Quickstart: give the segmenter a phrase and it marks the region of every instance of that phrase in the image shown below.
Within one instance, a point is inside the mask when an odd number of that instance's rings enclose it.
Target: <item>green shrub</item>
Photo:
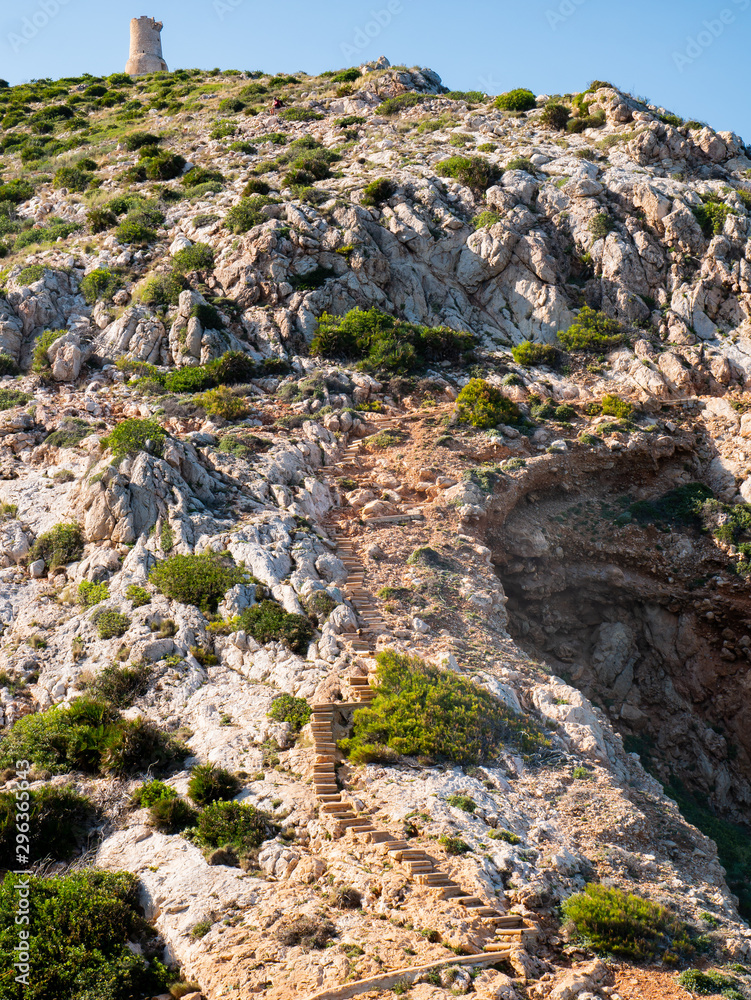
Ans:
[[[525,157],[516,157],[509,161],[504,168],[505,171],[518,170],[526,172],[534,175],[536,170],[535,166],[529,158]]]
[[[94,208],[87,212],[86,218],[87,224],[90,228],[93,234],[97,234],[111,228],[117,224],[117,217],[115,213],[106,208]]]
[[[229,150],[247,155],[255,155],[257,152],[257,147],[248,142],[244,141],[237,141],[229,144]]]
[[[490,839],[499,840],[514,846],[521,843],[521,837],[510,831],[501,829],[501,830],[496,829],[490,831],[488,835]]]
[[[71,856],[83,834],[87,815],[93,813],[93,807],[89,799],[68,788],[45,786],[28,792],[10,792],[0,793],[0,869],[12,870],[19,868],[16,836],[21,830],[17,821],[17,812],[23,815],[23,823],[28,825],[28,856],[24,855],[26,863],[33,864],[47,858],[54,860],[65,860]]]
[[[289,723],[293,732],[298,733],[310,720],[313,711],[305,699],[286,694],[280,694],[272,703],[268,717],[276,721]]]
[[[183,799],[176,796],[159,798],[149,807],[150,817],[150,823],[160,831],[169,834],[177,834],[194,825],[198,818],[198,813]]]
[[[633,405],[614,395],[606,395],[602,397],[601,407],[601,411],[603,415],[616,417],[622,419],[628,419],[631,415],[634,409]]]
[[[66,417],[60,422],[57,430],[48,435],[44,443],[52,447],[65,448],[74,447],[92,433],[92,426],[80,418]]]
[[[123,141],[128,151],[136,151],[145,146],[150,146],[157,145],[163,141],[161,137],[148,132],[137,131],[124,138]]]
[[[692,209],[694,215],[699,223],[706,238],[711,239],[713,235],[718,235],[722,233],[727,218],[731,213],[730,207],[718,200],[706,200],[706,203]]]
[[[245,574],[232,563],[211,552],[201,555],[175,555],[158,563],[151,573],[150,581],[160,593],[172,600],[198,607],[203,611],[215,612],[218,604],[228,590],[245,579]]]
[[[571,115],[570,111],[568,107],[554,101],[549,101],[546,105],[540,119],[542,125],[553,130],[564,131],[566,128]]]
[[[251,413],[251,408],[245,400],[233,394],[226,385],[208,390],[198,397],[197,401],[209,415],[232,421],[245,419]]]
[[[140,720],[133,721],[122,719],[117,711],[105,702],[83,697],[73,702],[69,708],[57,706],[49,710],[24,716],[17,721],[0,741],[0,767],[14,766],[17,760],[27,760],[37,768],[55,774],[63,774],[72,770],[80,770],[92,773],[128,773],[149,768],[161,769],[172,765],[176,759],[187,756],[187,750],[151,724]]]
[[[111,450],[116,459],[142,451],[148,452],[157,456],[162,454],[165,440],[167,436],[165,431],[156,421],[133,418],[129,418],[116,425],[114,429],[101,441],[102,447]]]
[[[588,229],[596,239],[605,238],[609,233],[615,229],[615,224],[611,216],[604,212],[595,215],[590,221],[588,225]]]
[[[407,92],[396,97],[385,99],[377,108],[378,114],[390,116],[396,115],[402,111],[416,106],[425,100],[425,96],[412,92]]]
[[[455,673],[444,671],[417,658],[386,651],[377,655],[379,684],[375,687],[376,697],[370,706],[356,711],[352,737],[341,742],[342,747],[355,763],[377,760],[392,760],[395,753],[463,764],[477,764],[495,759],[505,743],[510,743],[526,753],[545,746],[548,742],[529,719],[517,715],[475,683]]]
[[[120,243],[144,246],[148,245],[156,240],[156,232],[147,224],[135,218],[126,217],[124,221],[119,224],[116,231],[116,237]]]
[[[523,112],[531,110],[536,107],[536,98],[533,92],[527,89],[522,88],[518,88],[499,95],[494,102],[494,106],[500,109],[508,111]]]
[[[567,422],[573,420],[577,415],[577,410],[572,406],[567,404],[563,404],[556,407],[553,415],[558,422]]]
[[[202,188],[209,184],[222,186],[227,182],[224,176],[220,171],[200,167],[196,167],[185,175],[182,182],[183,186],[187,188],[192,195],[195,189]]]
[[[477,808],[477,804],[471,797],[460,794],[455,794],[447,796],[446,801],[448,805],[469,813],[474,813]]]
[[[163,181],[174,179],[182,174],[186,161],[181,155],[167,152],[163,152],[154,156],[146,157],[141,160],[140,166],[145,172],[146,178],[150,180]]]
[[[67,329],[60,329],[58,330],[46,330],[39,336],[36,342],[32,358],[32,371],[37,372],[42,372],[47,370],[52,366],[48,354],[48,350],[55,341],[68,333]]]
[[[267,183],[259,178],[251,178],[247,183],[242,193],[242,198],[247,198],[253,195],[268,195],[271,189]]]
[[[135,584],[130,584],[126,590],[126,598],[131,601],[134,608],[140,607],[150,603],[152,597],[145,588]]]
[[[343,83],[354,82],[359,79],[362,75],[361,71],[357,67],[353,67],[334,74],[331,78],[332,83]]]
[[[6,961],[0,971],[0,993],[8,1000],[49,1000],[54,997],[78,1000],[122,1000],[163,993],[170,979],[166,969],[157,961],[148,962],[142,954],[136,954],[129,944],[148,946],[154,935],[153,929],[140,914],[138,899],[138,878],[134,874],[84,870],[57,877],[25,875],[23,889],[17,879],[7,878],[0,885],[0,953],[10,957],[19,944],[19,926],[15,921],[21,910],[21,893],[31,915],[29,934],[28,985],[15,981],[19,971]]]
[[[312,355],[328,357],[361,358],[359,367],[368,371],[379,371],[403,374],[427,364],[444,360],[459,361],[473,348],[475,340],[471,334],[459,333],[444,327],[432,328],[399,320],[374,308],[367,311],[354,309],[341,318],[325,313],[321,315],[310,350]]]
[[[177,252],[172,259],[174,269],[179,274],[184,274],[201,271],[207,272],[214,269],[214,253],[211,247],[203,243],[198,243],[193,246],[184,249]]]
[[[139,301],[148,307],[165,309],[178,304],[180,294],[185,288],[185,283],[182,278],[171,272],[166,274],[154,275],[146,279],[138,294]]]
[[[20,178],[0,185],[0,202],[10,202],[14,204],[19,204],[33,197],[35,189],[32,183],[25,179]]]
[[[122,286],[122,278],[117,274],[105,269],[100,268],[91,272],[81,280],[80,290],[88,304],[92,305],[99,299],[109,300]]]
[[[379,206],[395,194],[397,189],[396,183],[389,178],[381,178],[370,183],[365,187],[362,202],[363,205],[370,206]]]
[[[478,230],[484,228],[494,225],[500,221],[501,217],[498,212],[487,210],[480,213],[471,220],[471,224],[474,230]]]
[[[93,178],[93,175],[75,167],[61,167],[55,174],[53,178],[53,187],[57,189],[66,188],[75,192],[81,192],[87,189]]]
[[[470,845],[466,843],[462,838],[445,835],[439,837],[438,842],[444,849],[449,856],[460,856],[469,853],[471,849]]]
[[[5,389],[0,389],[0,411],[5,411],[16,407],[25,405],[30,402],[34,397],[19,390]],[[3,359],[7,357],[6,355],[0,355],[0,364],[3,364]],[[2,374],[13,374],[11,370],[7,370]]]
[[[738,989],[739,984],[738,980],[713,970],[705,972],[695,969],[690,969],[681,973],[677,978],[677,982],[682,988],[695,995],[720,995],[728,997],[745,996]]]
[[[109,586],[105,583],[95,583],[85,580],[79,584],[78,591],[78,602],[85,607],[92,607],[109,598]]]
[[[42,265],[31,265],[21,270],[14,280],[20,286],[28,286],[42,279],[47,271],[53,270]]]
[[[76,523],[61,523],[39,536],[32,547],[29,559],[32,562],[43,558],[49,569],[68,564],[80,559],[83,555],[84,541],[81,527]]]
[[[276,601],[266,600],[252,606],[241,613],[238,626],[260,643],[281,642],[293,652],[300,654],[305,654],[314,634],[313,626],[306,617],[292,613],[287,613]]]
[[[282,110],[278,112],[278,116],[282,121],[297,122],[309,122],[322,120],[325,116],[319,112],[317,112],[312,109],[293,106]]]
[[[96,627],[100,638],[104,640],[120,637],[125,634],[132,624],[131,620],[124,614],[114,609],[100,609],[93,615],[91,620]]]
[[[230,209],[225,216],[225,226],[231,233],[242,234],[266,221],[266,215],[261,212],[264,207],[273,203],[270,197],[262,195],[257,195],[249,198],[242,198],[237,205]]]
[[[133,804],[142,808],[148,808],[157,802],[163,800],[169,800],[177,798],[178,794],[175,789],[158,779],[154,779],[145,782],[136,789],[132,798]]]
[[[583,892],[572,896],[562,904],[563,915],[572,922],[581,938],[597,953],[637,961],[654,960],[668,951],[675,955],[689,954],[692,950],[686,925],[677,920],[669,911],[655,903],[615,888],[590,883]]]
[[[460,423],[467,423],[476,428],[487,429],[500,424],[512,424],[518,422],[520,415],[518,407],[499,390],[483,379],[474,378],[462,389],[457,398],[455,412]]]
[[[195,803],[201,806],[207,806],[215,802],[233,799],[241,789],[242,785],[239,779],[226,769],[216,767],[214,764],[209,763],[193,767],[188,785],[188,794]]]
[[[558,333],[558,338],[567,351],[583,351],[600,352],[614,347],[622,343],[624,336],[623,328],[619,322],[609,317],[603,312],[597,311],[586,305],[581,308],[575,323],[566,331]]]
[[[205,808],[199,817],[195,838],[199,843],[211,848],[230,847],[241,857],[252,855],[264,841],[274,834],[275,828],[267,814],[250,805],[238,803],[234,801],[214,802]]]
[[[558,351],[552,345],[535,343],[528,341],[524,341],[512,348],[512,355],[516,363],[526,366],[541,366],[556,367],[558,360]]]
[[[470,157],[455,155],[439,163],[436,168],[437,174],[442,177],[449,177],[455,179],[461,184],[476,191],[481,192],[495,184],[500,177],[502,172],[498,166],[481,157],[475,156]]]
[[[125,709],[131,707],[137,698],[143,695],[148,691],[151,678],[152,668],[146,664],[131,666],[121,666],[113,664],[107,666],[86,685],[87,695],[97,700],[105,702],[118,709]]]

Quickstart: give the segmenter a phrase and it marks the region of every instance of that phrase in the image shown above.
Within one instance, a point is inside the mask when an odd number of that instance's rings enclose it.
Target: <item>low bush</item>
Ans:
[[[470,852],[472,847],[459,837],[444,835],[439,838],[438,842],[449,856],[460,856]]]
[[[513,424],[518,422],[520,418],[518,407],[499,390],[483,379],[474,378],[461,390],[457,398],[455,411],[458,421],[480,429],[488,429],[499,424]]]
[[[149,817],[151,825],[163,833],[172,834],[182,833],[186,829],[195,825],[199,814],[183,799],[175,795],[174,797],[163,797],[156,800],[149,808]]]
[[[114,294],[122,287],[123,281],[119,274],[100,268],[89,273],[81,281],[80,290],[89,305],[92,305],[100,299],[111,300]]]
[[[143,808],[148,808],[157,802],[163,800],[170,800],[178,797],[176,790],[159,779],[154,779],[145,782],[134,791],[132,798],[133,805]]]
[[[157,238],[154,229],[144,222],[134,218],[127,217],[118,226],[116,232],[116,237],[120,243],[144,246],[154,242]]]
[[[634,409],[633,404],[627,402],[617,396],[608,394],[603,397],[601,403],[601,413],[607,416],[611,416],[626,420],[632,415]]]
[[[8,1000],[48,1000],[52,997],[64,997],[68,1000],[119,1000],[162,994],[172,978],[160,961],[147,959],[141,952],[149,951],[156,933],[140,913],[138,898],[138,877],[132,874],[85,870],[56,877],[27,874],[21,887],[18,879],[6,878],[0,885],[0,953],[10,957],[19,944],[19,927],[15,918],[28,907],[31,918],[28,928],[28,980],[17,982],[18,970],[7,960],[0,971],[0,993]]]
[[[126,598],[131,601],[134,608],[141,607],[151,602],[151,595],[146,589],[135,584],[130,584],[126,590]]]
[[[25,863],[34,864],[45,859],[58,861],[68,859],[75,850],[82,837],[88,817],[95,811],[89,798],[78,794],[71,788],[45,786],[28,792],[18,791],[0,793],[0,869],[10,870],[19,869],[17,833],[27,833],[29,840],[23,845],[28,848],[28,855],[24,854]],[[17,821],[17,814],[24,818]]]
[[[0,202],[10,202],[14,204],[19,204],[33,197],[35,189],[31,182],[24,178],[21,178],[0,184]]]
[[[523,112],[531,110],[536,107],[536,98],[533,92],[520,87],[500,95],[495,99],[494,104],[499,109],[508,111]]]
[[[293,732],[298,733],[310,720],[313,711],[305,699],[286,694],[280,694],[272,703],[268,716],[275,721],[289,723]]]
[[[147,179],[157,181],[164,181],[171,180],[181,175],[187,162],[181,155],[167,152],[163,152],[156,155],[143,158],[139,165],[144,170]]]
[[[595,215],[590,221],[588,225],[588,229],[596,239],[606,238],[609,233],[615,229],[615,223],[609,214],[602,212]]]
[[[5,389],[0,389],[0,412],[4,411],[25,405],[34,398],[30,395],[19,390]],[[17,374],[17,370],[13,373],[9,364],[3,374]],[[0,365],[3,364],[6,355],[0,355]]]
[[[64,417],[58,426],[57,430],[52,432],[43,442],[51,447],[64,448],[74,447],[93,432],[92,426],[82,419],[73,417]]]
[[[476,342],[470,333],[459,333],[444,327],[432,328],[399,320],[374,308],[367,311],[354,309],[341,318],[325,313],[321,315],[311,347],[311,354],[327,357],[360,358],[359,367],[367,371],[379,371],[402,374],[442,360],[457,361],[464,360]]]
[[[425,100],[424,95],[419,94],[412,92],[408,92],[395,97],[385,99],[377,108],[378,114],[390,116],[398,114],[402,111],[416,106]]]
[[[31,562],[43,558],[49,570],[78,560],[83,556],[84,540],[80,525],[70,522],[57,525],[37,538],[31,550],[30,557]]]
[[[284,945],[288,947],[300,947],[306,950],[320,950],[326,948],[329,943],[337,934],[336,927],[331,921],[324,917],[301,914],[287,921],[276,933],[277,939]]]
[[[692,949],[687,927],[663,907],[641,897],[601,885],[589,884],[584,892],[572,896],[562,904],[563,915],[573,924],[581,938],[598,954],[615,956],[632,961],[654,960],[669,952],[674,955],[689,955]]]
[[[267,183],[259,178],[251,178],[247,183],[242,193],[242,198],[247,198],[256,195],[269,195],[271,188]]]
[[[150,581],[158,591],[170,599],[184,604],[193,605],[205,612],[215,612],[219,602],[230,588],[246,579],[246,574],[235,566],[229,559],[224,559],[211,551],[201,555],[175,555],[158,563],[150,575]]]
[[[454,794],[447,796],[446,801],[448,805],[469,813],[474,813],[477,808],[477,803],[471,797],[461,794]]]
[[[281,110],[278,114],[279,118],[283,121],[296,122],[309,122],[322,120],[325,116],[319,112],[309,108],[295,107],[290,107]]]
[[[198,397],[197,401],[209,415],[232,421],[245,419],[251,412],[251,408],[244,399],[233,394],[226,385],[208,390]]]
[[[58,330],[45,330],[37,339],[32,357],[32,371],[37,372],[43,372],[49,370],[51,366],[50,359],[48,353],[49,349],[56,340],[68,333],[68,329],[60,329]]]
[[[287,646],[291,651],[300,654],[305,654],[314,634],[313,626],[307,617],[285,611],[283,607],[273,600],[265,600],[243,611],[239,617],[238,628],[242,628],[259,643],[280,642]]]
[[[103,438],[101,442],[103,448],[110,449],[117,460],[138,452],[144,451],[158,456],[162,454],[165,440],[167,436],[165,431],[156,421],[133,418],[129,418],[116,425],[109,435]]]
[[[552,345],[535,343],[528,341],[524,341],[513,348],[511,353],[516,363],[526,366],[542,366],[555,367],[558,361],[558,351]]]
[[[558,338],[567,351],[578,351],[599,352],[613,348],[623,342],[624,336],[623,328],[619,322],[609,317],[603,312],[597,311],[586,305],[580,310],[575,323],[566,331],[558,333]]]
[[[26,760],[39,769],[60,775],[76,769],[90,773],[131,773],[151,767],[158,770],[171,766],[176,760],[187,755],[187,750],[153,725],[142,720],[124,720],[110,704],[87,697],[73,701],[70,707],[57,706],[49,710],[24,716],[15,722],[0,741],[0,767],[14,766],[17,760]]]
[[[564,131],[571,116],[570,109],[566,106],[551,100],[546,105],[540,119],[541,124],[545,127],[555,130]]]
[[[720,995],[734,1000],[744,998],[745,994],[738,989],[740,984],[737,979],[725,975],[715,970],[704,972],[697,969],[690,969],[681,973],[677,978],[678,985],[694,995]]]
[[[171,272],[166,274],[153,275],[145,280],[138,293],[138,298],[144,305],[159,309],[165,309],[170,305],[174,306],[178,304],[180,294],[185,288],[185,281]]]
[[[362,204],[368,206],[379,206],[395,194],[397,189],[396,183],[391,178],[381,178],[370,183],[365,187],[363,195]]]
[[[394,754],[423,757],[433,761],[447,761],[463,764],[477,764],[495,759],[505,744],[509,743],[528,753],[548,745],[548,741],[530,719],[517,715],[475,683],[455,673],[444,671],[418,658],[387,651],[378,654],[378,682],[375,699],[370,706],[356,711],[352,737],[341,741],[341,746],[355,763],[393,759]]]
[[[176,272],[183,275],[193,272],[206,272],[214,270],[214,253],[211,247],[203,243],[199,243],[179,251],[172,258],[173,267]]]
[[[144,664],[133,666],[121,666],[113,664],[107,666],[90,681],[86,684],[85,689],[88,696],[107,703],[118,709],[125,709],[131,707],[137,698],[148,692],[152,674],[151,666]]]
[[[79,584],[77,594],[79,603],[85,607],[92,607],[105,600],[109,597],[109,588],[107,583],[96,583],[85,580]]]
[[[481,157],[475,156],[468,157],[459,155],[455,155],[439,163],[436,168],[438,176],[453,178],[461,184],[478,192],[483,192],[496,183],[502,172],[500,167]]]
[[[261,224],[267,220],[267,215],[262,212],[263,208],[273,203],[270,197],[263,195],[255,195],[249,198],[243,198],[232,208],[228,211],[225,217],[225,226],[231,233],[242,234]]]
[[[79,192],[85,191],[91,182],[93,178],[92,174],[76,167],[61,167],[54,175],[52,185],[54,189],[68,188],[70,191]]]
[[[151,146],[160,144],[162,140],[161,137],[151,133],[141,131],[137,131],[124,138],[123,141],[127,150],[132,152],[139,150],[145,146]]]
[[[87,212],[86,221],[92,232],[96,234],[111,228],[117,224],[117,217],[115,213],[106,208],[94,208]]]
[[[191,772],[188,787],[188,794],[195,803],[201,806],[207,806],[214,802],[230,800],[236,796],[242,787],[240,780],[230,772],[211,763],[195,766]]]
[[[702,229],[704,236],[709,239],[722,233],[727,218],[731,213],[731,208],[714,196],[712,199],[708,197],[704,204],[692,209],[693,213]]]
[[[108,608],[96,611],[92,617],[92,622],[96,626],[99,636],[103,640],[107,640],[120,637],[126,633],[132,624],[131,620],[124,614],[115,609]]]
[[[277,829],[267,814],[251,805],[230,801],[212,803],[203,810],[199,817],[195,837],[198,843],[213,849],[231,847],[239,857],[248,857],[253,855],[265,840],[273,836]]]
[[[556,421],[563,422],[568,422],[576,418],[577,412],[575,408],[568,404],[561,404],[555,408],[553,415]]]

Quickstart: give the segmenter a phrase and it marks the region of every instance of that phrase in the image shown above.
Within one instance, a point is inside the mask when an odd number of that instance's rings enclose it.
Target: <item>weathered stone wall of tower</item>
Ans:
[[[148,16],[131,19],[130,30],[130,55],[124,71],[132,76],[167,70],[168,68],[162,54],[161,35],[163,24]]]

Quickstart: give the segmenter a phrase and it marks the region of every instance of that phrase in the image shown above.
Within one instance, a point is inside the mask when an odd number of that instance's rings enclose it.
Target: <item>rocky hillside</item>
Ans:
[[[751,708],[751,395],[751,153],[739,136],[680,118],[598,81],[580,95],[451,93],[430,69],[393,68],[385,61],[316,77],[216,71],[38,81],[0,89],[0,280],[0,782],[0,993],[12,1000],[166,998],[375,998],[531,1000],[751,997]]]

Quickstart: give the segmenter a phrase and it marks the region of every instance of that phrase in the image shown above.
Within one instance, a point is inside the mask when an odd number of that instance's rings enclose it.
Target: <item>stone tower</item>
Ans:
[[[130,26],[130,55],[124,72],[134,76],[169,70],[162,54],[161,35],[163,24],[147,16],[131,19]]]

